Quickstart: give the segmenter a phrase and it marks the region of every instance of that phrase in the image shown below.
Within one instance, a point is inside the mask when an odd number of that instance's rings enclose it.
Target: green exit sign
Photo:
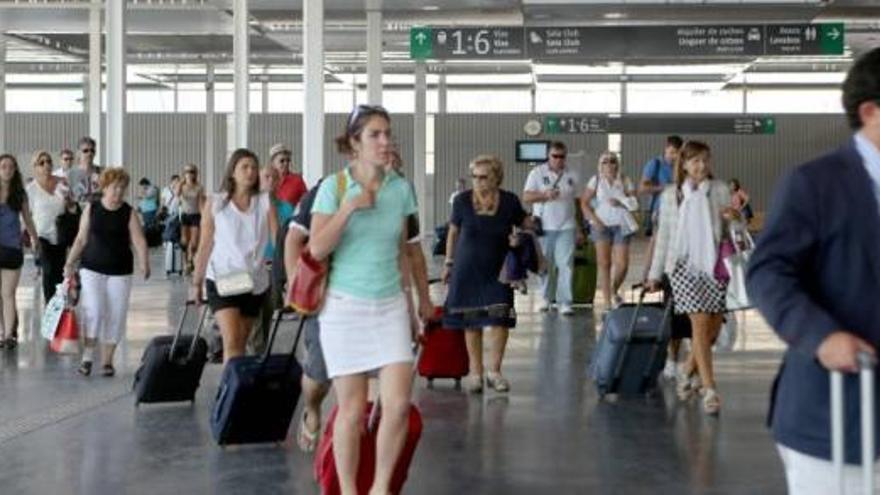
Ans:
[[[819,25],[819,30],[820,46],[822,54],[833,55],[842,55],[844,52],[844,46],[845,28],[843,23],[828,23]]]
[[[410,33],[410,59],[423,60],[432,58],[433,54],[433,29],[426,27],[412,27]]]

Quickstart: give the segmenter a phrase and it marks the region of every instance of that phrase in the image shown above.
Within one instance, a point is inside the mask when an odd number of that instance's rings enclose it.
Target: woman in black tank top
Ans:
[[[114,376],[113,357],[116,346],[124,337],[134,261],[132,246],[137,250],[139,266],[146,280],[150,274],[147,246],[140,221],[124,198],[129,182],[129,174],[121,168],[108,168],[100,176],[101,199],[91,202],[86,208],[82,217],[78,234],[70,251],[65,268],[66,276],[73,276],[77,262],[82,287],[78,312],[85,336],[85,347],[79,372],[87,377],[91,372],[94,350],[99,340],[101,344],[102,376]]]

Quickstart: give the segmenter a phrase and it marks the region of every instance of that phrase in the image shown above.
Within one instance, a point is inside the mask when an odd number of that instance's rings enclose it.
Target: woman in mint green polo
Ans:
[[[407,238],[406,217],[418,211],[412,189],[398,174],[383,174],[393,148],[390,117],[382,107],[360,105],[351,113],[344,134],[336,139],[338,151],[351,159],[345,171],[327,177],[320,186],[312,211],[310,251],[317,260],[331,258],[327,297],[319,317],[321,346],[339,407],[334,426],[334,454],[342,493],[356,493],[360,435],[368,393],[368,374],[378,371],[382,412],[378,433],[374,484],[370,493],[388,493],[391,476],[407,434],[412,376],[412,330],[401,281],[401,268],[404,264],[404,248]]]

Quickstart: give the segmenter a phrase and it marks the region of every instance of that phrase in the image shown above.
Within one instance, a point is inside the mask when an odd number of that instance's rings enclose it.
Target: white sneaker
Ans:
[[[563,304],[565,305],[560,305],[560,314],[567,316],[574,315],[575,313],[574,309],[569,305],[567,305]]]
[[[551,303],[547,301],[542,299],[538,304],[537,308],[539,312],[546,312],[550,311],[552,307]]]

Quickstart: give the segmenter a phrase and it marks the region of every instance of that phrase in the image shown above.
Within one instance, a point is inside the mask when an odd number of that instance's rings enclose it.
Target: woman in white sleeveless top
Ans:
[[[636,232],[637,226],[631,213],[638,205],[635,196],[635,189],[631,181],[620,173],[619,157],[611,151],[605,151],[599,158],[598,175],[591,178],[581,199],[581,206],[584,216],[591,224],[591,237],[595,244],[597,256],[597,282],[603,294],[606,305],[615,306],[621,302],[618,291],[626,276],[629,262],[629,247],[631,236]]]
[[[205,284],[207,298],[220,328],[223,339],[224,362],[244,354],[247,339],[269,289],[270,281],[264,254],[270,241],[270,235],[277,227],[274,208],[267,194],[260,192],[258,157],[248,149],[238,149],[230,156],[220,192],[207,201],[202,212],[199,247],[195,260],[192,292],[197,301],[201,300],[202,284]],[[239,279],[249,276],[253,283],[253,289],[245,294],[222,295],[222,279],[234,275]]]

